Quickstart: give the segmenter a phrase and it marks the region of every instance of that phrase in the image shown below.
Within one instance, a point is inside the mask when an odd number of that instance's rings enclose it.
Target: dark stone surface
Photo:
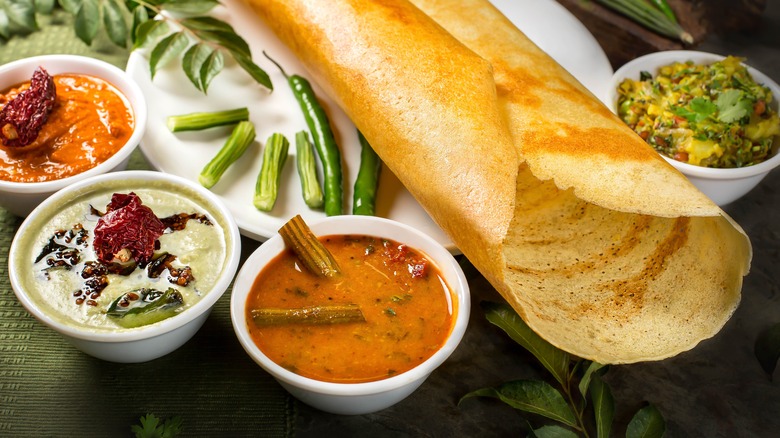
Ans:
[[[627,422],[646,400],[656,405],[665,417],[668,437],[772,437],[780,433],[780,376],[773,381],[764,373],[754,355],[753,347],[757,334],[780,320],[780,170],[775,170],[750,194],[727,207],[726,211],[746,230],[753,244],[754,254],[751,272],[745,279],[742,302],[733,317],[716,337],[703,342],[693,350],[663,361],[611,367],[605,378],[611,387],[616,403],[616,417],[612,435],[623,436]],[[505,436],[525,436],[526,421],[520,413],[494,400],[480,398],[470,399],[458,406],[458,399],[469,391],[509,380],[544,376],[532,358],[487,321],[477,303],[484,299],[499,300],[497,293],[476,272],[470,272],[474,306],[469,327],[463,342],[453,356],[410,397],[395,406],[378,413],[360,416],[340,416],[327,414],[298,404],[297,437],[344,436],[398,437]],[[760,30],[753,33],[724,35],[712,38],[699,46],[699,50],[744,56],[750,64],[780,82],[780,0],[769,0]]]

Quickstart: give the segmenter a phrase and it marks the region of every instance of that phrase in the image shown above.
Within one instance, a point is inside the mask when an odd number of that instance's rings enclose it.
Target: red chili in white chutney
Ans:
[[[276,363],[300,375],[326,382],[355,383],[379,380],[410,370],[432,356],[445,342],[451,331],[459,304],[436,266],[417,251],[395,241],[360,235],[335,235],[318,238],[336,259],[342,274],[331,279],[316,276],[300,266],[297,258],[291,250],[285,251],[269,263],[257,276],[247,299],[247,316],[251,336],[260,349]],[[344,306],[357,305],[362,311],[365,321],[333,324],[317,324],[295,323],[276,325],[253,324],[252,309],[285,308],[302,308],[316,306]]]

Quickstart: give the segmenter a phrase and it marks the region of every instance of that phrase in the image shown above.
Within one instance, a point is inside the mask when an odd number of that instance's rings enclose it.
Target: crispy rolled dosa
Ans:
[[[717,333],[738,306],[743,276],[748,272],[752,249],[746,235],[727,215],[694,187],[486,0],[336,0],[246,0],[309,70],[309,74],[343,108],[386,164],[458,247],[535,331],[562,350],[603,363],[623,363],[662,359],[686,350]]]

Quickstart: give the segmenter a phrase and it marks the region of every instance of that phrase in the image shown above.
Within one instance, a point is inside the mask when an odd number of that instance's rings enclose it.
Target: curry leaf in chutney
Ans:
[[[570,359],[569,354],[555,347],[536,334],[517,314],[509,305],[489,302],[483,302],[481,304],[488,320],[505,331],[510,337],[534,355],[561,385],[567,385]]]
[[[780,323],[778,323],[761,332],[757,338],[754,347],[754,353],[762,368],[768,375],[771,380],[777,365],[777,362],[780,357]]]
[[[461,400],[478,396],[496,398],[516,409],[531,413],[537,414],[576,428],[577,423],[575,415],[559,391],[546,382],[538,380],[515,380],[503,384],[496,388],[484,388],[465,395]]]

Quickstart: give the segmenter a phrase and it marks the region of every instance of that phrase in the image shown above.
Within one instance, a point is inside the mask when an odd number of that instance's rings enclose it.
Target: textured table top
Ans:
[[[478,306],[474,306],[469,328],[459,349],[413,395],[392,408],[373,414],[358,416],[336,416],[317,411],[292,399],[273,380],[243,354],[230,325],[227,296],[220,301],[204,327],[189,343],[169,356],[145,364],[119,365],[100,361],[80,353],[30,317],[15,300],[7,282],[7,248],[20,219],[0,213],[0,436],[130,436],[129,427],[148,411],[162,417],[182,416],[187,436],[368,436],[375,437],[438,436],[524,436],[526,421],[520,413],[494,400],[473,399],[458,406],[458,399],[472,390],[511,380],[544,376],[533,358],[486,320]],[[754,357],[753,345],[759,332],[780,320],[780,173],[776,170],[746,197],[725,208],[750,236],[755,251],[751,273],[745,280],[742,303],[722,332],[693,350],[665,361],[611,367],[605,378],[611,387],[617,404],[615,432],[621,434],[631,416],[646,400],[654,404],[665,416],[668,436],[747,437],[775,436],[780,427],[780,383],[769,380]],[[705,51],[746,56],[747,62],[780,82],[780,0],[769,0],[762,28],[749,35],[729,35],[712,38],[697,48]],[[103,47],[86,48],[68,41],[62,32],[47,40],[0,47],[0,62],[27,55],[46,52],[91,54],[122,66],[126,55]],[[496,291],[465,262],[474,302],[500,299]],[[259,244],[243,238],[243,250],[245,257]],[[147,165],[137,153],[130,167],[142,168]]]

